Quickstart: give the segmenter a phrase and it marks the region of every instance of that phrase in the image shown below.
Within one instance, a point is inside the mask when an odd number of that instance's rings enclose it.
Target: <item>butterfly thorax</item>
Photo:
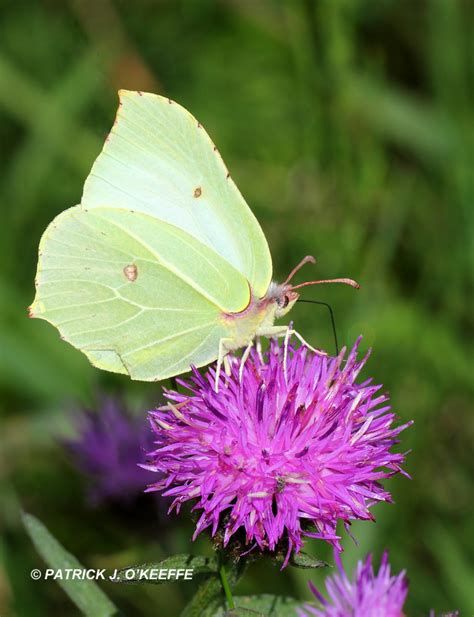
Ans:
[[[232,350],[247,346],[254,338],[259,331],[265,330],[273,326],[275,320],[285,315],[293,306],[300,295],[289,290],[289,286],[272,282],[263,298],[255,298],[252,293],[249,304],[243,311],[236,313],[225,313],[223,316],[232,341],[226,344],[227,349]]]

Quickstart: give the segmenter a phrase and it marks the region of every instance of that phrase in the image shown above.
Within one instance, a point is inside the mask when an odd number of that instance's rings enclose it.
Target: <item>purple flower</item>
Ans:
[[[405,454],[389,452],[399,434],[408,424],[393,428],[394,414],[389,413],[386,394],[378,394],[381,386],[372,384],[370,378],[357,385],[355,381],[367,358],[356,361],[358,341],[344,364],[345,349],[337,358],[316,354],[304,347],[288,349],[287,370],[284,369],[284,347],[273,341],[264,358],[253,350],[244,367],[241,382],[239,378],[240,360],[230,356],[230,376],[221,375],[218,393],[214,391],[215,368],[210,368],[204,377],[195,369],[189,381],[179,381],[191,394],[164,391],[169,405],[150,412],[151,424],[158,438],[157,448],[149,454],[148,469],[163,473],[163,478],[149,488],[175,498],[170,509],[179,507],[187,500],[196,500],[193,510],[202,510],[193,538],[209,526],[213,536],[220,527],[224,529],[223,545],[241,528],[245,530],[245,542],[247,547],[274,550],[281,539],[288,542],[286,564],[292,549],[299,550],[303,546],[302,535],[327,540],[341,550],[336,529],[337,520],[373,519],[369,507],[380,501],[391,501],[391,496],[378,482],[400,471]]]
[[[73,456],[73,461],[78,470],[88,478],[88,499],[94,505],[110,500],[130,502],[140,495],[154,476],[139,466],[146,458],[145,452],[152,445],[152,436],[145,418],[129,414],[117,398],[103,398],[97,411],[84,411],[77,417],[78,435],[76,439],[62,442]]]
[[[408,583],[405,571],[393,576],[391,575],[387,552],[384,552],[378,573],[374,573],[371,554],[368,555],[364,563],[359,560],[353,579],[349,579],[344,571],[339,555],[335,553],[337,567],[339,571],[326,579],[326,589],[329,600],[326,600],[310,581],[310,588],[319,602],[321,608],[316,608],[310,605],[305,605],[304,610],[299,611],[300,617],[402,617],[402,611],[408,590]]]
[[[319,608],[306,604],[303,609],[298,610],[299,617],[403,617],[403,608],[408,592],[408,581],[404,570],[397,575],[391,575],[387,552],[384,552],[378,573],[374,573],[371,553],[367,556],[365,562],[359,561],[352,580],[348,578],[344,570],[338,553],[334,552],[338,572],[328,577],[325,583],[328,600],[321,594],[310,581],[309,585],[311,590],[318,601]],[[458,611],[443,614],[441,617],[458,617]],[[430,617],[435,617],[435,613],[431,610]]]

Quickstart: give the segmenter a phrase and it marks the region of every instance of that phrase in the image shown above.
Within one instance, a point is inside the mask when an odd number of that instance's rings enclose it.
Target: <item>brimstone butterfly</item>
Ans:
[[[145,381],[160,380],[218,360],[218,371],[227,352],[251,345],[256,336],[280,336],[288,333],[288,326],[274,326],[274,319],[286,314],[298,300],[298,287],[326,281],[315,281],[292,286],[289,281],[300,265],[314,258],[305,258],[281,286],[272,282],[272,262],[266,239],[257,221],[233,181],[215,146],[199,122],[181,106],[166,98],[149,93],[121,91],[118,113],[110,134],[85,183],[81,204],[63,212],[49,225],[40,242],[35,299],[30,309],[30,316],[44,319],[58,328],[63,338],[84,353],[94,366]],[[328,282],[342,282],[357,286],[351,279],[336,279]]]

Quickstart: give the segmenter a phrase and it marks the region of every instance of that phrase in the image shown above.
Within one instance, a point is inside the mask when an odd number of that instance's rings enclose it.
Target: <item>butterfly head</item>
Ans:
[[[276,306],[275,313],[275,318],[279,318],[284,316],[291,310],[298,299],[300,294],[287,288],[287,286],[283,285],[277,285],[275,291],[280,292],[275,297],[275,302]]]
[[[291,272],[283,284],[272,283],[267,293],[267,298],[275,302],[276,307],[274,312],[275,318],[279,318],[287,314],[298,300],[300,294],[294,290],[307,286],[324,283],[342,283],[347,284],[355,288],[360,288],[359,284],[352,280],[347,278],[329,279],[310,281],[295,285],[290,283],[291,279],[302,266],[307,263],[315,263],[314,257],[310,256],[306,256]]]
[[[287,314],[291,310],[298,299],[300,294],[292,290],[290,285],[272,282],[263,300],[266,312],[271,316],[271,323],[273,324],[274,319],[280,318]]]

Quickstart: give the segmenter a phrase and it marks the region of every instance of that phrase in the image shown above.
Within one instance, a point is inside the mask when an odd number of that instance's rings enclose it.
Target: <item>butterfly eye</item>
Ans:
[[[289,299],[288,295],[286,295],[284,296],[278,300],[278,304],[280,308],[285,308],[287,307],[289,303]]]

